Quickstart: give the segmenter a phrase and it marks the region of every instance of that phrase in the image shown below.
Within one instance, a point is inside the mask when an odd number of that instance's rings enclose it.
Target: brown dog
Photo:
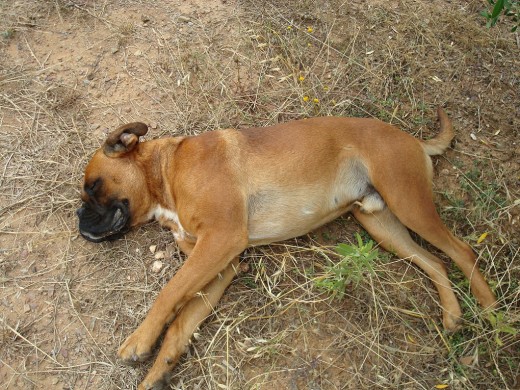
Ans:
[[[149,356],[164,327],[171,322],[154,365],[139,388],[144,389],[158,388],[179,358],[196,328],[210,312],[234,277],[239,255],[248,246],[266,244],[302,235],[349,211],[381,246],[418,265],[430,278],[438,290],[443,311],[443,325],[448,330],[456,329],[460,320],[461,310],[442,261],[416,244],[406,228],[411,229],[452,258],[470,281],[472,292],[483,307],[494,307],[496,299],[476,265],[475,255],[470,247],[452,235],[439,218],[433,202],[431,156],[443,153],[453,138],[452,125],[443,110],[438,109],[442,131],[430,141],[420,141],[390,125],[373,119],[327,117],[300,120],[269,127],[243,130],[219,130],[192,137],[167,138],[139,143],[139,137],[147,133],[147,126],[141,123],[126,124],[110,134],[103,148],[97,151],[86,169],[82,198],[84,205],[78,212],[81,235],[94,242],[115,238],[131,228],[154,218],[172,230],[179,246],[188,256],[183,266],[161,292],[142,323],[120,348],[118,354],[125,361],[137,361]]]

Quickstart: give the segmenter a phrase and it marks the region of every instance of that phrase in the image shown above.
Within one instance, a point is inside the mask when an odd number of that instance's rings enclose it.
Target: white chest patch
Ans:
[[[188,237],[192,237],[189,233],[185,231],[179,220],[178,214],[174,211],[169,209],[164,208],[161,206],[156,206],[150,213],[150,219],[154,218],[162,225],[171,229],[175,239],[178,240],[184,240]]]
[[[150,219],[154,217],[157,221],[158,220],[163,218],[169,221],[171,221],[179,225],[180,225],[179,219],[178,218],[178,214],[174,211],[164,208],[161,206],[157,206],[149,213],[151,214]]]

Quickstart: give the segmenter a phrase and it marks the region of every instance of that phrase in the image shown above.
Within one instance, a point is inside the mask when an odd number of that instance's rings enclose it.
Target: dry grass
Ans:
[[[520,385],[520,359],[518,330],[520,321],[519,210],[519,68],[517,38],[503,25],[488,31],[479,15],[482,2],[415,1],[285,2],[283,6],[257,0],[212,3],[49,1],[0,1],[1,56],[0,61],[0,283],[1,327],[0,388],[129,389],[143,377],[149,363],[127,368],[114,359],[117,346],[140,322],[158,292],[183,261],[170,234],[152,224],[139,229],[116,243],[93,245],[77,237],[75,211],[79,204],[78,190],[84,166],[108,130],[126,121],[141,120],[152,124],[151,138],[167,134],[197,134],[215,128],[257,126],[317,115],[371,116],[389,121],[418,136],[429,137],[435,133],[434,106],[445,103],[457,129],[457,144],[445,157],[435,160],[437,203],[447,225],[476,248],[482,269],[500,298],[499,324],[491,325],[469,293],[467,283],[455,267],[450,274],[463,305],[465,329],[452,335],[441,330],[438,296],[426,277],[407,262],[391,258],[377,261],[360,285],[348,287],[346,297],[337,301],[314,286],[330,260],[339,261],[332,248],[336,242],[352,242],[357,226],[344,217],[308,237],[247,251],[243,257],[250,269],[235,280],[212,317],[202,326],[186,356],[175,369],[172,389],[320,389],[379,388],[430,389],[441,383],[456,389],[515,389]],[[157,275],[149,270],[154,259],[147,247],[152,244],[167,252],[167,266]],[[485,231],[489,236],[476,244]]]

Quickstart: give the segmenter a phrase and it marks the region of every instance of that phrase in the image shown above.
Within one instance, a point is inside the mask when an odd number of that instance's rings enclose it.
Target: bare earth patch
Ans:
[[[452,389],[514,389],[520,387],[520,260],[519,253],[520,195],[520,42],[505,20],[490,31],[479,13],[487,4],[480,1],[299,1],[274,2],[253,0],[189,1],[42,1],[16,0],[0,2],[0,389],[131,389],[143,378],[150,362],[130,367],[120,364],[114,355],[119,345],[138,325],[161,288],[183,261],[170,233],[150,223],[116,242],[94,245],[78,237],[75,218],[83,167],[110,130],[125,122],[141,120],[152,127],[146,138],[183,134],[196,134],[217,128],[258,126],[317,115],[374,116],[425,139],[436,133],[435,105],[445,105],[458,133],[453,149],[434,161],[436,199],[441,215],[451,229],[476,249],[483,270],[500,301],[500,310],[490,321],[471,297],[463,275],[453,266],[450,275],[464,308],[464,329],[452,335],[442,332],[437,294],[426,277],[408,262],[384,255],[358,285],[348,285],[344,299],[336,299],[315,286],[329,261],[340,260],[333,247],[340,242],[355,243],[354,232],[361,230],[347,215],[307,237],[249,250],[242,257],[248,268],[231,286],[213,315],[206,321],[173,374],[171,389],[430,389],[445,385]],[[153,269],[156,251],[164,251],[163,269]]]

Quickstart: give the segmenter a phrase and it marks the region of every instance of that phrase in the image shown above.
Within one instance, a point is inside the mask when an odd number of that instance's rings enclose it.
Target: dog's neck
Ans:
[[[164,181],[164,177],[171,177],[175,171],[174,167],[175,161],[174,155],[177,148],[184,138],[184,137],[171,138],[154,140],[144,142],[139,145],[139,150],[141,165],[147,180],[147,186],[151,196],[152,201],[150,213],[159,208],[176,212],[174,197],[168,184]]]

